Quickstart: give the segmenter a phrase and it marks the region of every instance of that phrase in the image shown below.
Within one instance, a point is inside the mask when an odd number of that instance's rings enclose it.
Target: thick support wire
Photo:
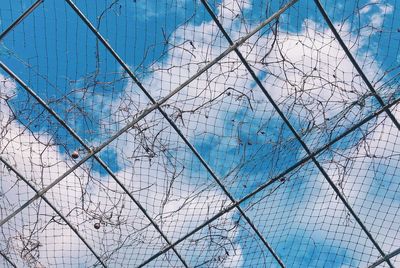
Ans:
[[[309,155],[300,160],[296,163],[281,173],[260,186],[256,189],[235,203],[227,207],[223,210],[213,216],[202,224],[173,243],[173,246],[176,246],[209,224],[210,224],[222,216],[241,204],[254,196],[276,182],[281,178],[300,167],[306,163],[312,158],[320,154],[359,128],[373,119],[377,117],[388,109],[400,103],[400,98],[397,98],[392,102],[386,105],[382,108],[366,117],[362,120],[355,124],[351,127],[323,146],[319,148]],[[167,247],[159,252],[155,254],[151,257],[145,261],[138,267],[142,267],[166,252],[171,249],[171,247]],[[392,257],[400,254],[400,249],[399,249],[392,253]],[[383,260],[380,263],[384,262],[383,258],[377,261]],[[386,258],[390,255],[388,254]]]
[[[5,254],[1,251],[0,250],[0,254],[7,262],[8,263],[13,267],[16,268],[18,267],[8,258],[6,254]]]
[[[267,98],[281,118],[299,142],[308,155],[311,155],[311,151],[301,137],[270,95],[260,80],[246,60],[238,49],[234,49],[234,50],[256,83],[263,93]],[[312,156],[311,160],[322,174],[326,180],[348,210],[371,241],[375,247],[379,252],[384,259],[385,255],[382,249],[356,213],[322,166],[314,156]],[[221,31],[231,46],[233,44],[232,40],[221,24],[216,16],[206,1],[207,0],[200,0],[206,8]],[[378,96],[376,92],[372,87],[368,80],[366,80],[371,87],[370,89],[374,94],[374,95],[383,107],[384,105],[383,100]],[[385,111],[393,121],[397,122],[394,117],[388,109],[385,110]],[[385,260],[390,267],[394,267],[389,260]],[[320,8],[321,6],[318,0],[314,1],[319,4]],[[353,58],[353,64],[357,64]],[[328,16],[325,18],[329,20]],[[362,72],[358,66],[358,68]],[[364,74],[365,80],[366,78]]]
[[[24,12],[5,30],[0,34],[0,41],[20,23],[40,5],[45,0],[38,0],[35,2]]]
[[[82,237],[78,231],[61,213],[46,197],[42,196],[42,198],[71,229],[92,253],[103,267],[106,267],[104,263],[99,256],[83,237]],[[9,33],[20,23],[27,17],[38,7],[42,4],[44,0],[39,0],[34,3],[25,11],[5,30],[0,34],[0,41]],[[38,190],[23,176],[11,165],[7,161],[0,157],[0,161],[10,170],[14,172],[16,176],[26,183],[35,193],[38,193]],[[5,258],[8,263],[14,267],[16,266],[7,256],[7,255],[0,251],[0,255],[1,255]]]
[[[29,87],[14,73],[5,65],[0,61],[0,67],[4,70],[15,80],[32,96],[68,131],[87,151],[90,151],[91,149],[83,140],[56,112]],[[147,212],[145,208],[141,205],[139,201],[134,198],[133,196],[120,180],[115,175],[104,161],[98,156],[94,154],[94,158],[116,182],[130,198],[141,211],[168,244],[169,246],[171,243],[169,240],[159,227],[153,220]],[[186,267],[188,267],[186,263],[180,255],[179,253],[174,250],[178,257]],[[37,195],[39,191],[35,191]]]
[[[292,0],[292,2],[270,17],[261,23],[245,36],[243,37],[202,68],[199,71],[176,88],[159,101],[136,115],[132,120],[132,121],[115,133],[108,139],[92,150],[77,163],[56,179],[47,186],[38,191],[34,196],[9,215],[0,221],[0,227],[15,216],[24,209],[46,193],[61,181],[91,158],[93,157],[120,136],[131,129],[135,125],[142,119],[155,110],[179,92],[189,84],[205,72],[223,58],[235,49],[244,43],[260,30],[276,18],[298,0]],[[0,62],[0,67],[4,67],[12,73],[4,64]],[[166,247],[169,249],[173,248],[173,244]],[[120,186],[124,189],[126,189],[121,182]],[[75,5],[68,0],[70,4]]]
[[[331,20],[319,0],[314,0],[314,1],[329,27],[332,32],[349,59],[367,86],[369,90],[383,108],[385,104],[382,98],[377,92],[359,65],[356,60],[351,53],[349,49],[345,44],[343,40],[338,32],[334,26]],[[386,109],[386,113],[393,122],[399,131],[400,129],[400,124],[390,110]]]
[[[279,179],[279,177],[283,176],[283,174],[279,176],[278,176],[273,180],[272,180],[267,184],[263,187],[261,187],[255,191],[239,201],[232,206],[231,207],[228,211],[231,209],[235,208],[233,207],[238,207],[238,205],[252,196],[263,189],[267,186]],[[394,256],[395,256],[400,253],[400,249],[399,249],[395,251],[382,258],[372,265],[371,267],[374,267],[379,264]],[[379,113],[380,113],[384,112],[382,111],[389,112],[389,116],[390,116],[389,105],[384,106],[382,99],[381,98],[382,103],[380,104],[385,108],[379,111]],[[312,153],[314,154],[309,154],[306,161],[302,161],[301,160],[302,164],[313,158],[316,154],[317,153]],[[103,146],[101,149],[96,152],[93,152],[86,160],[90,158],[90,156],[94,156],[96,159],[96,157],[95,153],[96,153],[106,146]],[[292,170],[301,165],[299,164],[292,168],[289,168],[288,170],[283,173],[287,173],[289,169]],[[373,118],[378,115],[377,113],[369,117],[369,120]],[[352,128],[353,130],[347,133],[346,135],[354,130],[360,126],[356,126],[358,127]],[[173,248],[174,245],[169,245],[168,250],[172,248]],[[340,139],[335,139],[334,142],[338,141],[339,140],[345,136],[341,136]],[[393,119],[395,123],[395,125],[397,121],[395,120],[396,119],[391,117],[392,121]],[[42,195],[44,194],[38,192],[37,195]],[[1,34],[1,38],[2,38],[6,35]],[[378,99],[379,101],[380,97],[379,96],[375,95]],[[325,146],[323,147],[327,148],[332,145],[327,145],[329,146]],[[222,215],[227,212],[225,209],[224,213],[220,214],[221,215]],[[322,151],[323,150],[317,150],[318,153]],[[18,23],[17,23],[11,28],[15,27]],[[390,108],[394,104],[393,102],[390,106]],[[146,113],[146,111],[144,112],[146,115],[151,112]],[[160,104],[157,105],[158,109]],[[137,122],[139,120],[133,120]],[[134,123],[131,123],[133,127]],[[212,219],[216,219],[214,216]],[[204,223],[202,226],[205,227]],[[398,122],[396,126],[398,127]],[[108,145],[111,141],[107,143]],[[41,1],[36,1],[39,2],[43,2]],[[201,228],[197,230],[197,231],[201,229]],[[216,216],[219,215],[218,213]],[[26,17],[26,16],[27,15],[23,16]],[[398,101],[394,102],[397,103],[397,102]],[[208,224],[211,222],[207,223]],[[176,244],[178,243],[173,243]]]
[[[381,258],[368,267],[369,268],[371,268],[376,267],[387,260],[388,260],[400,254],[400,248],[397,249],[387,254],[386,255],[386,256]]]
[[[96,258],[100,264],[104,267],[106,267],[105,263],[102,261],[100,257],[89,244],[82,236],[78,231],[68,220],[48,199],[44,196],[40,197],[46,202],[57,215],[61,218],[86,246]],[[10,164],[4,159],[0,156],[0,162],[1,162],[5,165],[7,169],[11,170],[16,176],[24,182],[36,193],[38,193],[38,191],[33,184],[32,184],[20,173]]]
[[[324,19],[345,53],[367,86],[369,90],[373,95],[382,107],[385,107],[385,103],[365,74],[356,60],[346,45],[338,32],[334,26],[329,16],[322,5],[319,0],[314,0],[315,3]],[[385,109],[386,113],[398,130],[400,130],[400,125],[398,121],[389,109]],[[390,257],[383,255],[380,260],[385,261],[389,264],[389,266],[393,267],[390,261]],[[399,251],[396,255],[400,253],[400,249],[396,250]]]
[[[123,68],[137,85],[154,105],[156,101],[141,83],[128,66],[111,46],[100,33],[91,23],[79,9],[71,0],[66,0],[68,3],[91,30],[107,49]],[[171,120],[165,111],[161,107],[157,107],[157,109],[168,122],[196,157],[201,163],[223,191],[225,195],[229,198],[231,202],[235,203],[236,201],[223,184],[220,179],[185,136],[184,136],[182,132],[178,127],[173,120]],[[252,222],[250,219],[241,208],[242,207],[237,207],[238,210],[243,217],[270,252],[281,267],[285,267],[282,261]],[[283,7],[269,18],[270,21],[277,17],[291,6],[299,0],[293,0],[288,4]],[[232,42],[230,45],[234,45]]]
[[[84,142],[83,140],[56,112],[31,89],[15,74],[6,66],[0,61],[0,67],[2,68],[14,79],[31,95],[65,128],[86,150],[90,151],[91,147]],[[128,195],[132,201],[136,204],[153,226],[170,246],[171,243],[165,235],[148,214],[144,208],[133,196],[126,187],[122,184],[104,161],[95,154],[94,158],[117,183]],[[95,256],[100,263],[105,267],[107,267],[90,245],[84,239],[74,227],[69,223],[65,217],[61,215],[55,207],[42,195],[41,197],[66,223]],[[44,0],[38,0],[29,8],[3,32],[0,35],[0,40],[4,38],[9,33],[23,20],[37,8]],[[39,191],[32,186],[27,180],[23,179],[19,173],[14,169],[12,169],[17,175],[19,177],[25,182],[38,194]],[[188,267],[186,263],[174,248],[174,251],[185,267]],[[0,161],[9,166],[1,157]]]

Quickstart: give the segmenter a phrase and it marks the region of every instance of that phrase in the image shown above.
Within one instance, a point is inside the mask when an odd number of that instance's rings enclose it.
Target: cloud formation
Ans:
[[[213,169],[235,198],[242,197],[304,156],[302,149],[256,85],[246,69],[235,54],[231,53],[162,106]],[[376,107],[366,88],[337,42],[325,27],[310,19],[303,21],[299,31],[290,30],[290,23],[283,18],[281,22],[246,42],[240,49],[269,92],[310,147],[314,149],[325,143]],[[115,153],[118,166],[115,175],[144,207],[170,240],[175,241],[230,204],[229,200],[159,112],[154,112],[107,148]],[[379,255],[312,164],[307,164],[244,204],[246,212],[288,266],[313,266],[330,265],[340,267],[364,265],[376,259]],[[142,213],[109,175],[98,173],[93,159],[65,179],[46,195],[77,229],[100,256],[111,266],[137,265],[167,245]],[[361,215],[368,216],[372,206],[379,206],[376,210],[389,212],[398,195],[388,187],[394,184],[398,148],[394,145],[392,154],[386,156],[388,144],[396,144],[396,136],[386,129],[391,123],[386,119],[363,142],[376,150],[374,158],[368,158],[354,141],[321,158],[332,179],[339,184],[345,195]],[[44,266],[60,263],[71,266],[92,264],[97,262],[82,243],[48,207],[39,202],[26,209],[4,228],[2,250],[19,265]],[[16,121],[6,100],[16,92],[16,84],[1,76],[1,155],[40,189],[69,169],[75,162],[54,139],[51,125],[43,127],[48,131],[35,133]],[[209,225],[178,246],[177,250],[190,265],[237,267],[249,265],[276,264],[265,248],[237,211],[232,211]],[[168,53],[162,60],[151,65],[143,84],[157,100],[170,92],[227,48],[228,44],[213,22],[180,26],[169,38]],[[136,85],[128,84],[117,98],[102,100],[110,106],[113,122],[120,128],[148,104],[140,96]],[[2,166],[2,191],[5,197],[1,206],[2,217],[8,214],[34,194],[10,172]],[[241,16],[254,6],[226,0],[216,10],[223,15],[223,25],[233,33],[233,40],[238,38],[254,25],[241,22]],[[376,214],[375,221],[367,225],[387,252],[395,248],[398,226],[394,213],[389,218]],[[152,262],[149,266],[179,265],[177,258],[171,252]],[[350,171],[337,164],[350,158],[354,162]],[[378,182],[381,191],[374,191],[378,174],[392,174]],[[380,23],[369,10],[363,10],[376,25]],[[372,65],[369,72],[382,72],[377,65]],[[392,12],[387,8],[379,8],[379,12]],[[289,15],[294,16],[298,10],[291,10]],[[343,32],[351,25],[342,25]],[[328,164],[333,155],[336,162]],[[99,230],[94,227],[95,223],[101,224]]]

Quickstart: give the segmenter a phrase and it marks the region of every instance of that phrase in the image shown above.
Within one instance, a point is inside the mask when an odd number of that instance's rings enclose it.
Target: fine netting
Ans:
[[[321,1],[317,0],[100,0],[96,1],[72,0],[3,0],[0,6],[0,260],[5,267],[400,267],[400,126],[399,89],[400,67],[400,3],[396,0]]]

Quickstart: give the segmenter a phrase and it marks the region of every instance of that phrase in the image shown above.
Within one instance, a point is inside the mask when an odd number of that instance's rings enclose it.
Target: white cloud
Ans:
[[[87,164],[75,171],[46,194],[50,200],[68,219],[79,231],[99,255],[105,251],[111,265],[122,263],[138,264],[157,252],[166,244],[144,216],[117,185],[110,176],[103,176],[90,169],[91,165]],[[171,180],[171,173],[167,172],[168,167],[166,155],[154,156],[153,165],[148,162],[141,163],[140,169],[147,173],[148,182],[142,175],[131,174],[134,165],[125,167],[116,174],[119,179],[123,180],[128,189],[135,191],[140,190],[145,185],[150,187],[137,192],[136,199],[141,202],[167,235],[171,241],[179,238],[217,212],[226,204],[226,197],[218,190],[206,185],[201,188],[196,188],[185,181],[186,171],[177,177],[184,188],[175,188],[175,183],[169,188],[166,180]],[[93,257],[66,224],[59,225],[50,219],[55,213],[41,201],[41,205],[31,205],[3,227],[2,251],[12,254],[12,260],[21,266],[29,264],[36,267],[59,264],[63,259],[67,260],[65,265],[77,266],[80,261],[95,262]],[[12,113],[4,99],[11,96],[15,90],[15,84],[1,76],[2,85],[1,90],[1,127],[2,131],[1,142],[1,155],[39,189],[47,185],[70,168],[74,164],[68,155],[61,153],[56,145],[48,145],[53,137],[43,133],[39,136],[27,130],[12,118]],[[17,177],[2,166],[2,193],[6,195],[2,199],[1,210],[2,218],[8,215],[34,195],[21,180],[16,185]],[[30,242],[27,255],[23,254],[24,243]],[[93,227],[96,222],[102,223],[98,232]],[[221,218],[229,222],[230,212]],[[124,258],[128,255],[137,257],[130,260]],[[168,200],[165,195],[167,190],[171,190]],[[80,254],[76,253],[74,249],[80,249]],[[31,240],[27,238],[32,234]]]
[[[184,145],[157,113],[140,122],[141,128],[121,136],[116,142],[110,145],[117,153],[121,169],[116,174],[159,224],[171,240],[179,238],[217,212],[229,203],[222,192],[193,158]],[[267,59],[268,66],[259,62],[260,55],[265,55],[272,45],[273,39],[271,34],[253,37],[240,49],[254,68],[267,73],[264,83],[275,99],[300,122],[311,121],[316,125],[323,126],[327,120],[343,110],[343,104],[349,105],[366,93],[366,89],[342,50],[326,29],[314,21],[306,20],[300,32],[282,32],[278,35],[277,42]],[[54,188],[48,195],[64,214],[71,213],[69,218],[99,253],[116,249],[109,262],[115,265],[125,265],[124,260],[137,264],[159,250],[165,244],[141,213],[110,177],[91,171],[89,162]],[[249,120],[259,117],[277,118],[263,96],[253,84],[251,78],[237,57],[232,52],[198,79],[190,84],[164,106],[191,141],[203,135],[210,134],[223,137],[225,133],[224,127],[228,111],[253,110]],[[345,211],[320,177],[312,172],[306,171],[298,174],[305,182],[298,187],[297,192],[304,191],[302,198],[315,197],[311,200],[303,201],[292,197],[297,191],[286,186],[283,196],[274,196],[268,199],[269,212],[268,219],[263,215],[254,215],[259,224],[279,221],[286,219],[296,223],[290,227],[301,229],[321,243],[326,239],[336,247],[344,247],[343,241],[357,244],[353,250],[365,250],[364,246],[354,241],[359,237],[346,234],[342,242],[331,232],[338,231],[351,231],[353,227],[346,227],[337,213]],[[228,45],[213,22],[196,25],[186,25],[176,30],[171,37],[168,56],[161,62],[154,63],[151,67],[154,72],[143,83],[153,96],[163,97],[222,52]],[[50,135],[41,135],[39,139],[15,121],[8,123],[11,113],[2,96],[0,122],[3,130],[7,129],[1,140],[2,155],[28,177],[40,188],[65,172],[74,163],[55,146],[45,146],[52,140]],[[79,245],[79,240],[64,226],[50,223],[51,228],[45,228],[48,218],[42,220],[35,235],[38,240],[53,241],[40,247],[40,252],[46,252],[47,260],[73,259],[74,251],[61,250],[67,245]],[[236,249],[214,248],[213,254],[224,257],[222,265],[226,267],[237,267],[244,261],[242,241],[234,241],[239,230],[232,219],[233,212],[227,214],[216,223],[213,235],[223,233]],[[114,120],[122,125],[141,109],[144,102],[140,97],[136,86],[128,85],[120,98],[112,102]],[[236,16],[241,10],[251,8],[247,1],[241,7],[237,1],[226,1],[218,8],[225,26],[235,23],[235,33],[245,33],[244,24],[236,23]],[[213,240],[206,238],[187,247],[180,247],[180,251],[190,264],[206,260],[205,251],[211,248]],[[284,223],[267,228],[266,236],[278,244],[288,242],[277,236],[290,235],[293,231]],[[345,192],[353,192],[359,188],[359,197],[369,195],[369,189],[363,189],[358,182],[359,173],[348,177]],[[35,220],[34,209],[24,210],[14,222],[17,226],[26,219]],[[16,85],[8,80],[0,84],[1,96],[12,94]],[[30,233],[32,225],[8,230],[4,235],[15,237],[20,232]],[[13,201],[18,202],[8,193],[8,200],[2,204],[2,211],[10,212]],[[362,113],[356,105],[352,114],[348,115],[346,124],[350,124]],[[373,139],[385,143],[391,140],[393,136],[380,136]],[[366,170],[373,162],[364,161],[357,170]],[[18,251],[22,247],[21,240],[16,239],[13,245]],[[93,227],[94,222],[101,222],[101,228],[97,231]],[[10,174],[2,183],[16,181]],[[329,172],[336,182],[336,170],[332,168]],[[2,189],[18,189],[6,184],[2,184]],[[365,256],[356,256],[355,260],[368,261]],[[374,64],[369,72],[380,72]],[[61,240],[55,239],[60,232],[64,234]],[[381,12],[391,12],[387,5]],[[184,112],[180,121],[178,108]],[[234,227],[231,232],[226,232],[227,226]],[[372,181],[364,181],[365,185],[372,185]],[[127,256],[136,256],[131,260],[126,260]],[[29,196],[20,196],[23,202]],[[342,29],[347,30],[349,25],[343,25]],[[49,209],[39,209],[49,214]],[[362,177],[369,178],[366,171]],[[196,236],[204,234],[205,229]],[[383,23],[375,20],[376,25]],[[8,173],[2,168],[2,174]]]
[[[285,112],[290,111],[292,121],[311,121],[316,126],[315,131],[308,139],[314,148],[321,146],[320,133],[328,135],[331,129],[326,127],[327,119],[331,119],[336,115],[343,113],[345,107],[354,107],[343,114],[335,123],[348,127],[368,113],[369,99],[362,105],[361,98],[367,94],[368,90],[343,51],[328,29],[313,21],[306,19],[300,32],[280,32],[277,38],[277,43],[269,55],[264,66],[260,61],[260,55],[266,55],[270,49],[274,40],[270,34],[255,36],[243,45],[240,49],[254,68],[267,73],[264,83],[274,99],[284,107]],[[223,93],[230,86],[245,92],[251,96],[250,102],[255,115],[265,115],[265,110],[271,109],[258,89],[251,85],[251,78],[236,56],[232,53],[198,79],[190,84],[168,103],[167,109],[174,105],[184,111],[196,110],[196,112],[184,114],[181,120],[175,121],[192,141],[204,133],[224,136],[224,123],[228,111],[246,107],[245,102],[234,106],[228,98],[223,101],[215,101],[213,109],[204,104]],[[292,219],[296,222],[296,227],[300,228],[323,244],[326,238],[332,247],[346,249],[346,242],[352,243],[351,259],[366,264],[378,256],[359,227],[353,223],[346,227],[346,208],[336,200],[332,190],[327,185],[322,178],[313,172],[311,179],[306,181],[302,188],[306,189],[303,198],[307,198],[307,194],[319,197],[304,203],[302,207],[297,207],[297,202],[285,205],[285,212],[271,212],[270,216],[279,215],[283,218]],[[172,47],[166,60],[160,64],[156,64],[151,78],[143,82],[146,88],[151,89],[151,93],[163,96],[196,72],[208,61],[220,53],[228,45],[217,37],[216,27],[209,24],[204,24],[195,27],[189,26],[177,30],[171,39],[177,44],[185,44],[180,47]],[[281,208],[287,199],[283,197],[275,200],[267,199],[271,210]],[[368,40],[362,39],[357,47],[353,48],[353,52],[358,52],[358,57],[373,57],[357,50]],[[340,28],[348,34],[348,38],[353,41],[358,39],[350,34],[350,25],[345,24]],[[376,64],[372,64],[366,74],[381,72]],[[225,15],[224,26],[229,25],[237,17]],[[353,229],[358,231],[353,235],[344,235],[340,241],[335,232],[351,233]],[[283,234],[291,231],[277,228],[276,233]],[[219,11],[225,14],[235,10],[235,2],[232,9]],[[271,221],[271,218],[259,217],[259,220]],[[124,98],[133,98],[128,91]],[[236,32],[247,32],[242,28],[238,28]],[[169,112],[174,116],[176,111],[171,108]],[[355,192],[356,183],[349,187]],[[319,228],[318,232],[312,231],[315,226]],[[189,43],[184,40],[192,41],[196,48]],[[355,239],[361,239],[363,243],[357,243]],[[365,252],[364,256],[355,252]],[[330,172],[336,182],[336,177]],[[320,217],[322,211],[325,217]],[[206,34],[199,35],[198,31]]]
[[[335,160],[343,164],[345,163],[352,168],[346,171],[341,165],[327,165],[330,174],[335,181],[343,181],[343,190],[349,201],[366,225],[385,252],[389,253],[394,250],[400,242],[398,231],[400,228],[400,222],[396,216],[397,212],[400,208],[400,200],[399,195],[400,185],[397,179],[397,168],[400,162],[399,154],[400,150],[398,134],[398,131],[390,119],[383,114],[378,120],[379,124],[360,143],[357,147],[353,148],[338,150]],[[395,115],[397,119],[400,114],[397,109]],[[339,176],[344,173],[344,177]]]

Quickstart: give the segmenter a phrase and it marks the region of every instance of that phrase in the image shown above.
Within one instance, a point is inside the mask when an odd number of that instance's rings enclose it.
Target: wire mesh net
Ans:
[[[400,188],[398,170],[400,151],[398,140],[400,41],[399,3],[395,0],[322,1],[308,0],[253,1],[249,0],[184,0],[18,1],[4,0],[0,7],[0,161],[1,265],[5,267],[389,267],[400,267]]]

